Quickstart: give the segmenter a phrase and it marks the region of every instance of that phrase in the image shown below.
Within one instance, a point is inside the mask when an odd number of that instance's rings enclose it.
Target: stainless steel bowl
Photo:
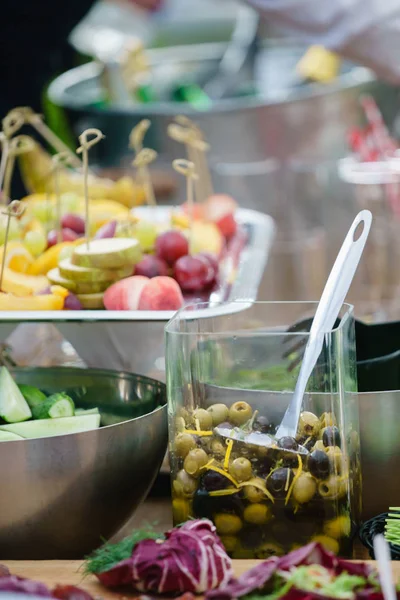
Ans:
[[[90,63],[66,72],[53,81],[49,89],[49,97],[54,104],[64,109],[72,131],[76,136],[87,127],[98,127],[105,133],[108,143],[96,147],[98,164],[102,166],[120,166],[129,153],[128,138],[132,127],[142,118],[151,118],[152,125],[145,142],[150,146],[155,147],[168,161],[182,153],[182,148],[167,138],[166,127],[177,113],[184,113],[195,119],[203,129],[211,146],[214,158],[229,162],[241,161],[250,162],[272,156],[283,160],[295,156],[314,156],[322,160],[342,157],[347,151],[347,130],[362,119],[362,111],[358,102],[360,95],[370,93],[377,98],[387,121],[390,126],[397,111],[397,90],[377,81],[371,72],[364,68],[344,64],[342,72],[332,85],[301,84],[296,75],[295,67],[306,48],[294,45],[271,42],[258,56],[255,66],[255,77],[262,93],[257,97],[228,98],[214,103],[209,110],[200,112],[182,103],[167,102],[150,104],[138,104],[129,109],[117,110],[111,106],[104,109],[96,107],[102,98],[101,69],[96,63]],[[226,43],[204,44],[155,49],[148,52],[159,87],[167,87],[175,77],[196,72],[199,78],[218,64],[226,47]]]
[[[1,483],[0,494],[0,559],[80,559],[114,534],[125,524],[146,496],[156,477],[165,454],[167,443],[167,421],[165,385],[149,378],[127,373],[103,370],[56,367],[52,368],[16,368],[14,372],[17,382],[31,384],[50,393],[65,390],[73,396],[78,406],[83,408],[96,406],[111,419],[122,422],[92,431],[43,439],[6,442],[0,444]]]

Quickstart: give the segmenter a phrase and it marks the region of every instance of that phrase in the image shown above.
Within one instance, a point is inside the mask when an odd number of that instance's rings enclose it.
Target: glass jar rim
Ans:
[[[212,307],[206,302],[193,303],[185,306],[178,310],[168,322],[164,329],[165,333],[169,335],[175,334],[181,336],[206,335],[221,336],[234,335],[237,337],[252,335],[256,336],[277,335],[272,326],[270,331],[263,330],[249,329],[239,331],[231,328],[219,331],[203,330],[197,334],[189,331],[179,331],[175,329],[177,323],[184,321],[198,321],[206,319],[230,316],[243,311],[254,306],[289,306],[300,305],[317,307],[320,301],[264,301],[244,299],[236,299],[229,302],[215,303]],[[331,329],[329,333],[336,333],[342,329],[347,321],[354,313],[354,307],[351,303],[344,302],[341,308],[345,310],[337,327]],[[300,331],[281,334],[293,336],[308,336],[310,332]]]

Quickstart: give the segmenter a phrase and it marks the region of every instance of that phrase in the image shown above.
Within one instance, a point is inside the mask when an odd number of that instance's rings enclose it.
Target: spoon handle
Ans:
[[[372,215],[370,211],[364,209],[356,217],[343,243],[330,274],[324,289],[313,320],[299,375],[293,396],[276,435],[278,438],[288,435],[293,436],[296,432],[304,395],[311,374],[322,350],[325,334],[332,330],[352,282],[364,248],[370,229],[372,221]],[[360,224],[363,224],[362,234],[355,240],[354,235]]]
[[[380,534],[375,536],[373,540],[374,552],[378,565],[378,569],[380,582],[384,599],[385,600],[396,600],[397,596],[393,580],[391,565],[391,559],[389,546],[383,535]]]

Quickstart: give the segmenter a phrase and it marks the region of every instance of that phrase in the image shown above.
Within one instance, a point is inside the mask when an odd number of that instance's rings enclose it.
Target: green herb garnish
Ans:
[[[93,552],[94,553],[87,558],[83,567],[85,575],[106,572],[120,562],[130,557],[135,546],[140,542],[146,539],[157,539],[164,540],[164,535],[149,529],[147,530],[139,530],[134,532],[129,536],[119,542],[114,544],[106,543],[101,547]]]

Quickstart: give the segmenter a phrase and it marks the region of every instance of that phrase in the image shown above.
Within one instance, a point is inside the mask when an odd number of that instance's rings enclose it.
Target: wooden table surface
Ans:
[[[99,584],[94,576],[83,577],[81,567],[83,562],[79,561],[2,561],[2,563],[7,565],[12,573],[19,576],[40,581],[46,584],[51,588],[58,584],[66,584],[79,586],[86,590],[95,598],[101,597],[107,600],[116,600],[122,598],[121,594],[110,591]],[[261,561],[251,560],[234,560],[233,563],[235,574],[239,575]],[[397,582],[400,578],[400,562],[392,562],[394,574]],[[126,591],[122,597],[127,597]],[[136,594],[132,593],[132,597]]]

